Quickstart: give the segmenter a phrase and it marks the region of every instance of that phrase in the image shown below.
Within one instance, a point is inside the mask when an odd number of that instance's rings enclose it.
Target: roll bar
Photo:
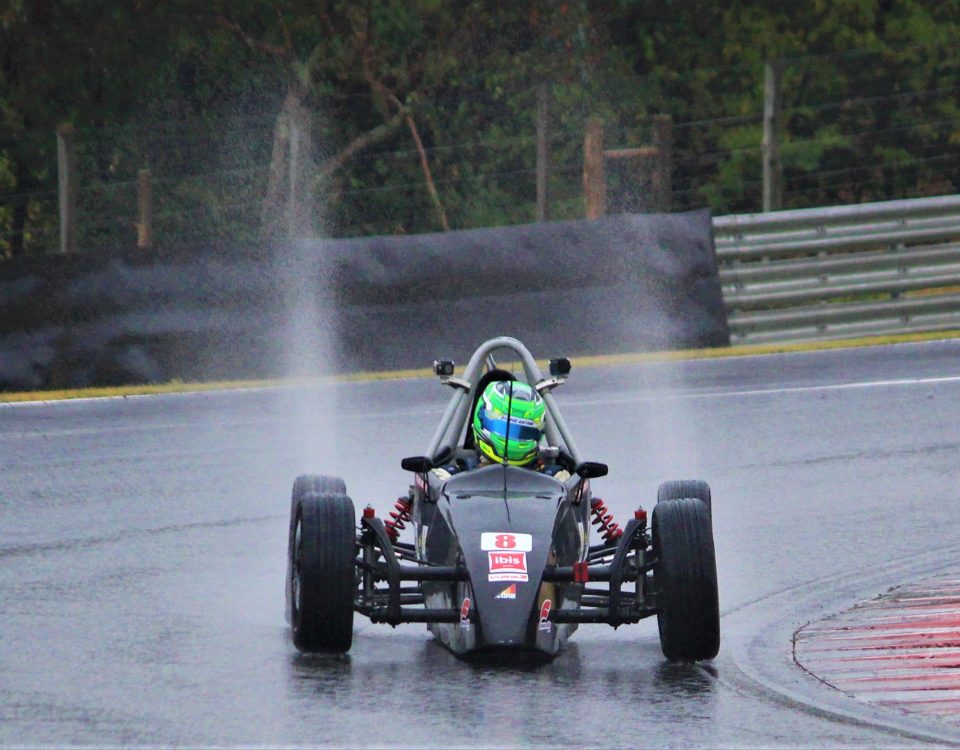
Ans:
[[[507,349],[513,352],[522,364],[527,381],[533,387],[545,379],[532,355],[522,342],[514,338],[504,336],[487,340],[472,355],[460,379],[469,384],[469,391],[456,386],[425,454],[431,458],[455,449],[460,436],[467,421],[478,383],[483,374],[483,367],[493,362],[492,353],[499,349]],[[582,458],[551,393],[545,390],[541,395],[547,408],[544,431],[550,445],[559,448],[572,458],[576,464],[581,463]]]

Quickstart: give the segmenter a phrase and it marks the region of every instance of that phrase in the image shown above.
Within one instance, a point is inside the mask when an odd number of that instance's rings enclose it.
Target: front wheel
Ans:
[[[323,494],[347,494],[345,481],[340,477],[324,475],[308,475],[297,476],[293,484],[291,496],[290,524],[289,531],[292,536],[297,505],[307,493],[312,492]]]
[[[343,493],[329,493],[305,492],[295,507],[294,527],[289,546],[289,566],[290,620],[294,644],[299,650],[307,652],[320,651],[347,652],[352,644],[353,609],[355,589],[355,561],[356,547],[354,506],[351,499]]]
[[[322,475],[300,475],[294,481],[292,490],[288,530],[288,550],[293,550],[293,541],[297,516],[297,509],[303,498],[307,493],[312,492],[322,494],[339,494],[346,495],[346,486],[344,481],[341,477]],[[292,554],[288,554],[288,562],[285,581],[285,620],[291,624],[291,581],[292,569],[291,564]]]
[[[710,486],[703,480],[673,480],[662,483],[658,489],[657,498],[658,503],[663,501],[686,498],[696,498],[701,500],[712,514],[712,503]]]
[[[652,537],[655,559],[654,584],[657,594],[659,634],[663,653],[670,661],[694,661],[712,659],[719,651],[720,633],[717,576],[710,510],[700,498],[688,498],[661,500],[655,507],[652,518]]]

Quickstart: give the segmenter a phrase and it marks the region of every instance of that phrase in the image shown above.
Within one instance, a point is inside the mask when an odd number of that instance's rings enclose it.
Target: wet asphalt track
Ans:
[[[766,746],[905,745],[932,739],[960,744],[956,726],[871,708],[824,686],[792,665],[790,640],[795,628],[918,577],[960,567],[960,340],[844,351],[576,370],[557,398],[586,458],[609,462],[612,475],[594,484],[619,518],[654,498],[657,485],[667,478],[702,477],[713,486],[723,630],[722,654],[709,666],[668,666],[661,657],[654,620],[631,628],[581,627],[562,656],[544,667],[463,664],[432,643],[423,626],[375,627],[358,619],[353,650],[348,658],[305,658],[294,651],[282,616],[287,514],[292,477],[306,471],[342,474],[358,508],[371,501],[382,514],[408,483],[398,459],[423,450],[448,395],[434,380],[356,383],[311,390],[271,390],[0,407],[0,745],[15,745]],[[337,420],[323,415],[335,403]]]

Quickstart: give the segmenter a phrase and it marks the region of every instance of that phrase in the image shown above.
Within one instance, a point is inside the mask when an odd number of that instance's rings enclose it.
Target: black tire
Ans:
[[[696,498],[701,500],[712,514],[712,503],[710,486],[703,480],[675,480],[662,483],[658,489],[657,502],[686,498]]]
[[[289,551],[290,622],[295,646],[303,652],[326,651],[344,653],[350,649],[352,642],[353,608],[355,591],[355,557],[356,540],[354,507],[351,499],[343,493],[329,493],[305,492],[296,505]]]
[[[345,481],[340,477],[324,475],[307,475],[297,476],[292,486],[290,521],[289,530],[292,538],[295,516],[295,510],[298,503],[306,493],[311,492],[322,494],[347,494]]]
[[[288,550],[292,550],[297,505],[308,492],[323,494],[346,494],[346,486],[344,481],[341,477],[322,475],[300,475],[295,480],[292,487],[290,511],[288,529]],[[285,594],[285,618],[288,623],[292,623],[291,604],[291,564],[292,556],[288,554],[288,563],[286,575]]]
[[[346,494],[346,486],[344,480],[340,477],[324,475],[301,475],[296,478],[293,485],[292,495],[294,502],[300,497],[307,492],[314,492],[322,494]]]
[[[715,555],[710,514],[705,504],[698,498],[681,498],[661,501],[655,507],[652,519],[652,534],[655,559],[654,584],[657,593],[659,634],[663,653],[669,661],[694,661],[711,659],[718,654],[720,641],[719,604]]]

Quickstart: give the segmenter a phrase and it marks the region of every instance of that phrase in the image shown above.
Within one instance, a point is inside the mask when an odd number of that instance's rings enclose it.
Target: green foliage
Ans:
[[[81,246],[130,245],[134,239],[136,170],[149,167],[154,178],[155,238],[161,244],[253,238],[259,232],[271,174],[283,166],[274,160],[279,115],[291,98],[309,111],[319,166],[354,142],[362,145],[317,186],[319,230],[341,235],[439,230],[438,213],[427,187],[431,179],[453,229],[534,220],[536,92],[541,85],[549,91],[550,218],[576,218],[584,212],[581,183],[584,121],[594,114],[604,119],[606,147],[638,147],[651,143],[650,116],[665,113],[673,117],[672,206],[677,209],[709,205],[716,214],[759,210],[762,180],[760,154],[764,62],[783,60],[785,208],[956,192],[960,178],[955,149],[960,141],[960,0],[813,0],[807,3],[687,0],[552,0],[505,3],[494,0],[252,0],[242,3],[219,0],[9,0],[0,6],[0,255],[54,250],[57,226],[55,126],[67,120],[77,125]],[[627,196],[616,205],[643,206],[648,167],[630,164],[611,168],[609,189]],[[363,137],[396,120],[395,126],[366,143]]]

